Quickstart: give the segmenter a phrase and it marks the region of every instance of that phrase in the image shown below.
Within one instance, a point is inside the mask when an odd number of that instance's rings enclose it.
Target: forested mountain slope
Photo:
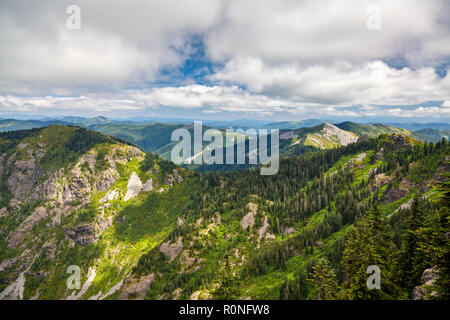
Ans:
[[[0,134],[1,207],[0,212],[0,298],[5,299],[178,299],[238,298],[285,299],[405,299],[413,297],[448,297],[448,266],[444,263],[448,257],[448,185],[443,174],[449,172],[449,146],[446,141],[435,144],[423,144],[403,135],[384,135],[335,148],[282,159],[278,175],[262,176],[254,169],[224,173],[212,172],[202,174],[179,168],[171,163],[119,140],[77,127],[52,126],[47,128]],[[366,288],[366,267],[373,264],[381,267],[382,289],[371,291]],[[66,269],[71,265],[78,265],[81,271],[81,289],[68,290]],[[422,273],[429,268],[437,281],[430,287],[420,287]],[[433,188],[441,180],[441,186]]]

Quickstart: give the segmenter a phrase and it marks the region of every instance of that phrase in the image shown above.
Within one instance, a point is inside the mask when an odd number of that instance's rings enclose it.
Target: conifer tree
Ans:
[[[317,294],[317,298],[320,300],[331,300],[336,298],[338,290],[338,283],[335,272],[327,260],[323,258],[320,258],[315,265],[313,269],[312,281]]]

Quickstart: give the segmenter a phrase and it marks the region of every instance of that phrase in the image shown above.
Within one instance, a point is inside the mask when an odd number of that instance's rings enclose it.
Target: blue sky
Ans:
[[[81,13],[78,17],[67,11],[71,1],[29,3],[29,1],[0,2],[0,117],[10,114],[105,116],[112,117],[168,117],[198,119],[258,119],[272,121],[311,119],[349,120],[363,122],[448,122],[450,118],[450,77],[448,73],[450,62],[450,4],[446,0],[429,2],[416,0],[340,1],[309,1],[271,0],[267,1],[245,0],[126,1],[76,1]],[[72,21],[80,21],[79,28],[68,28]]]

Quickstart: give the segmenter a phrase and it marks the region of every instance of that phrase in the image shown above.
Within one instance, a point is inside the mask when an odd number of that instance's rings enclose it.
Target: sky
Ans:
[[[16,114],[59,116],[67,115],[121,117],[164,117],[229,120],[236,119],[258,119],[272,121],[314,119],[345,119],[363,122],[397,121],[450,122],[450,2],[446,0],[320,0],[166,0],[162,1],[136,0],[0,1],[0,117]]]

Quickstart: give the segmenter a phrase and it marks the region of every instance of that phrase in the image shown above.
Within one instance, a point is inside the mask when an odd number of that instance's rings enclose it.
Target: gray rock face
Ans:
[[[150,178],[143,184],[142,190],[145,191],[149,191],[153,190],[154,186],[153,188],[153,180],[154,179]]]
[[[136,172],[133,172],[128,182],[127,187],[127,192],[125,196],[124,201],[128,201],[129,199],[133,198],[138,195],[142,188],[142,183]]]
[[[100,203],[102,203],[114,200],[118,195],[118,193],[116,189],[112,189],[114,190],[109,190],[101,200],[100,198]]]
[[[10,237],[8,241],[8,249],[13,249],[20,245],[29,232],[33,227],[33,225],[44,219],[48,217],[47,210],[43,207],[38,207],[31,215],[24,220]]]
[[[146,294],[152,283],[154,279],[154,273],[145,276],[143,276],[137,281],[130,281],[120,296],[119,299],[123,300],[125,299],[134,298],[138,300],[140,300],[144,299]]]
[[[63,187],[62,200],[64,205],[70,205],[75,201],[88,202],[92,188],[89,180],[81,171],[79,167],[75,167],[71,172],[71,180],[70,182],[64,179]]]
[[[14,197],[11,202],[11,206],[16,206],[24,201],[25,199],[35,186],[37,181],[36,179],[38,172],[36,164],[35,159],[28,160],[18,160],[14,161],[11,167],[11,173],[8,179],[6,184],[8,188]],[[11,163],[15,156],[16,155],[12,155],[8,162]]]
[[[164,180],[164,184],[166,185],[173,186],[174,183],[180,183],[184,180],[183,179],[180,175],[176,169],[173,169],[172,174],[169,174],[165,176]]]
[[[288,235],[292,233],[295,233],[296,231],[296,229],[292,227],[288,227],[283,225],[281,227],[281,231],[283,234],[284,235]]]
[[[390,203],[400,199],[406,196],[409,192],[410,191],[402,189],[396,188],[390,188],[385,194],[385,198],[384,203]]]
[[[182,250],[183,246],[183,237],[180,236],[177,240],[177,241],[171,244],[170,241],[164,242],[166,243],[161,244],[160,248],[160,252],[164,254],[169,257],[169,262],[172,262]]]
[[[94,223],[91,223],[87,224],[81,224],[77,226],[70,228],[63,228],[64,233],[70,238],[74,240],[77,244],[84,246],[88,245],[98,239],[98,236],[95,231],[95,225]]]
[[[107,190],[112,186],[113,186],[116,180],[119,176],[119,174],[116,169],[112,168],[107,169],[107,170],[99,172],[97,176],[96,183],[96,187],[97,191],[102,192]]]
[[[340,142],[341,145],[345,146],[351,143],[353,143],[357,141],[358,137],[351,133],[341,129],[331,124],[327,123],[325,123],[321,133],[324,137],[329,138],[337,137],[337,138]]]
[[[110,216],[106,218],[102,216],[97,217],[98,231],[99,236],[104,231],[110,226],[111,226],[113,222],[113,218],[114,217]]]
[[[437,292],[433,290],[433,285],[438,276],[438,270],[434,268],[428,268],[430,269],[425,269],[421,277],[421,285],[414,288],[412,295],[412,299],[415,300],[426,300],[427,298],[427,293],[431,296],[436,297],[437,296]]]
[[[58,182],[58,176],[62,174],[61,173],[57,173],[55,172],[43,183],[37,187],[33,193],[32,192],[31,198],[33,201],[44,200],[49,201],[47,200],[55,199],[58,195],[59,188],[60,186]]]
[[[257,205],[251,202],[249,202],[246,207],[250,212],[243,217],[240,222],[241,225],[244,231],[245,230],[250,226],[251,228],[255,223],[255,217],[257,210]]]
[[[438,275],[438,270],[433,268],[425,269],[421,277],[421,283],[424,285],[432,285],[433,283],[436,279]]]

